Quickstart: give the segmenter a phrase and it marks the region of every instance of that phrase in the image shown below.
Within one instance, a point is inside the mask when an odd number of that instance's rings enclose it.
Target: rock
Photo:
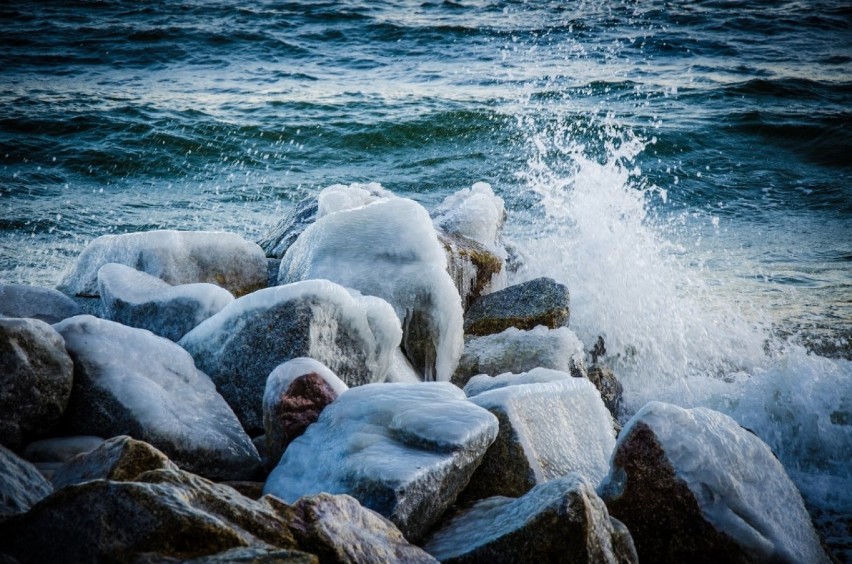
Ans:
[[[296,542],[288,527],[293,512],[287,506],[273,499],[254,501],[244,497],[228,486],[219,485],[186,472],[170,470],[158,470],[143,474],[134,482],[96,480],[58,490],[27,513],[7,520],[0,530],[0,550],[26,564],[30,562],[92,562],[96,561],[129,562],[148,553],[174,558],[187,559],[216,554],[237,547],[273,547],[296,549]]]
[[[259,456],[231,410],[216,390],[210,379],[196,368],[189,354],[174,343],[145,331],[88,316],[80,316],[66,320],[54,326],[64,338],[75,365],[74,389],[67,413],[68,430],[75,433],[110,436],[125,435],[147,442],[165,453],[181,467],[217,479],[250,479],[259,467]]]
[[[34,318],[51,324],[82,313],[78,305],[66,296],[57,290],[20,284],[5,284],[0,286],[0,316],[16,318]]]
[[[587,372],[588,378],[600,392],[605,405],[613,416],[617,417],[621,409],[623,391],[623,387],[611,369],[598,363],[590,367]]]
[[[53,489],[51,485],[38,471],[33,465],[20,458],[4,447],[0,445],[0,526],[9,517],[29,511],[31,507],[50,494]],[[2,538],[2,528],[0,528],[0,538]],[[0,547],[0,552],[4,551]]]
[[[237,300],[187,334],[179,344],[192,354],[199,369],[209,374],[244,426],[253,435],[261,433],[263,428],[262,400],[267,379],[274,368],[285,361],[299,357],[309,357],[325,364],[350,386],[384,380],[394,349],[398,347],[402,332],[392,308],[380,299],[349,292],[344,288],[326,280],[309,280],[303,282],[261,290]]]
[[[492,250],[504,256],[506,251],[501,250],[500,233],[505,217],[504,201],[495,195],[489,184],[484,182],[477,182],[469,189],[463,189],[445,198],[441,204],[435,208],[433,221],[436,227],[451,235],[464,237]]]
[[[569,293],[567,287],[548,278],[539,278],[534,280],[517,285],[483,296],[474,302],[465,314],[464,323],[464,333],[474,335],[488,335],[502,332],[510,327],[529,330],[541,324],[552,329],[569,325]]]
[[[347,390],[348,386],[323,364],[313,359],[300,357],[288,361],[278,366],[268,377],[263,398],[263,422],[266,439],[266,457],[270,464],[270,470],[276,465],[290,442],[302,434],[309,425],[316,421],[323,409],[340,395]]]
[[[0,318],[0,443],[11,448],[17,448],[23,445],[24,441],[47,432],[56,424],[66,408],[71,393],[73,376],[73,366],[62,338],[48,323],[34,319]]]
[[[280,284],[309,279],[327,279],[369,295],[385,298],[394,308],[403,326],[402,350],[425,380],[450,380],[463,347],[461,298],[447,271],[447,258],[426,210],[412,200],[392,196],[376,197],[357,187],[334,186],[326,189],[320,195],[318,220],[304,230],[283,256],[279,277]]]
[[[260,547],[239,547],[214,555],[195,558],[190,560],[164,559],[158,555],[152,562],[159,564],[170,562],[180,562],[184,564],[230,564],[234,563],[255,564],[316,564],[320,562],[315,555],[296,550]],[[138,559],[134,564],[142,564]]]
[[[178,468],[161,452],[147,443],[133,439],[127,436],[117,436],[106,441],[92,451],[75,456],[55,472],[51,480],[56,489],[97,479],[117,481],[133,481],[140,475],[150,470],[167,469],[177,470]]]
[[[511,386],[545,383],[568,380],[573,377],[568,373],[563,371],[544,368],[536,368],[526,372],[518,374],[508,373],[498,375],[493,377],[486,374],[480,374],[470,379],[463,389],[466,395],[471,398],[482,393]]]
[[[293,507],[295,517],[291,526],[293,533],[302,549],[318,555],[322,563],[342,563],[375,562],[438,563],[435,559],[420,548],[409,543],[395,525],[377,513],[363,507],[353,498],[347,495],[333,495],[323,493],[300,498]]]
[[[511,327],[497,334],[466,338],[465,349],[451,382],[463,388],[471,377],[480,374],[487,374],[493,376],[506,373],[520,374],[539,367],[571,373],[583,364],[584,351],[582,343],[572,331],[566,327],[551,329],[543,326],[539,326],[527,331]]]
[[[267,481],[264,491],[292,503],[302,496],[322,492],[352,495],[363,505],[391,520],[410,541],[415,542],[422,537],[463,489],[497,432],[497,421],[490,413],[465,400],[463,392],[449,383],[420,383],[416,384],[372,384],[350,389],[323,410],[317,422],[307,428],[304,434],[291,443]]]
[[[624,427],[617,443],[610,472],[599,490],[612,515],[622,521],[631,531],[640,559],[658,562],[828,562],[799,493],[767,445],[727,416],[706,408],[685,409],[660,402],[651,402],[641,409]]]
[[[266,259],[261,248],[234,233],[211,232],[168,231],[164,230],[114,235],[107,235],[96,238],[82,252],[73,268],[65,275],[57,288],[65,294],[94,297],[98,295],[97,275],[100,268],[107,263],[123,264],[157,277],[172,285],[189,284],[203,282],[217,284],[237,296],[245,294],[266,286]]]
[[[278,275],[280,267],[281,260],[277,259],[267,258],[267,287],[273,287],[278,285]]]
[[[316,220],[319,207],[318,200],[315,196],[309,196],[296,204],[288,213],[273,229],[257,242],[269,258],[281,259],[287,250],[304,230]]]
[[[80,454],[90,452],[105,442],[103,438],[88,435],[86,436],[76,436],[45,439],[33,442],[27,445],[23,452],[23,458],[31,462],[50,462],[63,463]]]
[[[264,482],[248,481],[228,481],[220,483],[230,486],[244,496],[254,500],[259,500],[263,495],[263,490]]]
[[[477,242],[459,235],[451,234],[438,230],[438,238],[447,255],[448,271],[462,299],[462,307],[466,310],[473,301],[502,284],[504,272],[504,261],[499,255]]]
[[[500,424],[499,434],[471,479],[462,497],[466,500],[479,499],[496,495],[519,497],[537,485],[574,472],[582,474],[593,484],[598,484],[608,471],[610,455],[615,444],[615,436],[611,416],[601,401],[599,393],[589,381],[567,376],[563,380],[544,383],[513,385],[487,391],[471,397],[470,401],[490,411],[496,416]]]
[[[111,263],[103,266],[98,272],[98,286],[103,306],[104,317],[131,327],[146,329],[157,335],[177,342],[184,334],[228,305],[235,298],[226,290],[213,284],[201,283],[173,286],[158,278],[121,264]]]
[[[72,296],[70,298],[80,309],[82,315],[91,315],[100,318],[104,318],[103,304],[100,297]]]
[[[613,523],[602,500],[597,496],[592,485],[579,474],[573,473],[563,477],[537,486],[521,498],[492,497],[481,501],[468,510],[456,516],[431,536],[423,547],[443,563],[509,562],[620,563],[637,563],[638,559],[623,525]]]

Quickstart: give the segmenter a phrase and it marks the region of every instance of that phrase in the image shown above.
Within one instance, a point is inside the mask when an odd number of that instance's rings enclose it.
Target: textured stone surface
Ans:
[[[510,327],[527,330],[543,325],[552,329],[568,325],[570,312],[569,301],[569,293],[567,287],[548,278],[540,278],[510,287],[481,297],[472,304],[465,314],[464,327],[465,334],[480,335],[487,335],[499,333]]]
[[[30,462],[54,462],[63,463],[82,453],[89,452],[104,443],[104,439],[94,436],[87,435],[83,436],[60,437],[35,441],[27,445],[23,452],[23,457]]]
[[[6,448],[0,446],[0,523],[11,516],[24,513],[39,501],[51,493],[53,489],[51,485],[38,471],[33,465],[20,458]],[[0,536],[3,531],[0,527]]]
[[[0,318],[0,443],[11,448],[18,448],[27,440],[49,431],[63,414],[71,395],[73,372],[73,365],[66,351],[63,339],[52,327],[43,321],[32,319]]]
[[[197,370],[189,354],[176,344],[145,331],[88,316],[79,316],[55,325],[62,335],[75,364],[74,388],[67,412],[68,429],[74,433],[108,436],[126,435],[148,442],[165,453],[182,468],[216,479],[251,479],[259,467],[260,458],[236,417],[207,376]]]
[[[438,238],[447,255],[448,272],[460,294],[465,311],[472,302],[491,289],[493,280],[499,280],[504,268],[504,262],[502,258],[481,244],[473,240],[457,234],[453,234],[438,230]]]
[[[278,224],[257,243],[263,249],[267,257],[281,259],[287,250],[304,230],[316,220],[319,206],[317,196],[310,196],[298,202]],[[277,269],[274,277],[277,277]]]
[[[591,484],[577,473],[537,486],[521,498],[494,497],[483,500],[446,523],[428,539],[423,547],[443,563],[540,562],[627,564],[639,562],[629,536],[621,524],[613,523],[602,500],[597,496]]]
[[[51,324],[82,313],[80,307],[72,300],[60,292],[51,288],[45,288],[20,284],[5,284],[0,286],[0,316],[19,318],[34,318]]]
[[[268,547],[238,547],[218,554],[185,560],[162,557],[161,555],[152,555],[151,560],[137,559],[133,564],[144,564],[148,561],[152,564],[163,564],[171,562],[186,564],[229,564],[233,563],[246,564],[319,564],[319,560],[315,555],[297,550]]]
[[[587,372],[587,377],[595,386],[599,391],[606,407],[612,413],[614,417],[617,417],[621,409],[623,391],[623,387],[611,369],[602,365],[595,364],[590,367]]]

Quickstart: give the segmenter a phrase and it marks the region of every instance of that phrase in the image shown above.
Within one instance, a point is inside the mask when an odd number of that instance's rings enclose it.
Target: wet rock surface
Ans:
[[[27,512],[34,505],[53,491],[52,485],[39,472],[33,465],[22,459],[6,448],[0,445],[0,524],[9,517]]]
[[[502,332],[510,327],[526,330],[530,330],[540,325],[553,329],[568,325],[570,312],[570,299],[567,287],[549,278],[539,278],[534,280],[520,284],[480,297],[469,307],[464,318],[464,333],[474,335],[488,335]]]

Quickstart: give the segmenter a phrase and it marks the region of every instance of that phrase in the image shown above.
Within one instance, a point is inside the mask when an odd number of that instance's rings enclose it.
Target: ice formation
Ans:
[[[485,392],[509,386],[552,382],[565,380],[573,377],[566,371],[544,368],[535,368],[527,372],[518,374],[507,372],[493,377],[486,374],[482,374],[472,377],[463,390],[469,398]]]
[[[469,189],[464,189],[446,197],[433,213],[435,226],[449,233],[460,235],[477,242],[504,259],[506,254],[499,241],[499,232],[504,220],[505,214],[504,202],[501,198],[495,195],[490,185],[484,182],[477,182]]]
[[[0,286],[0,316],[23,318],[32,318],[51,323],[55,323],[62,320],[82,313],[80,307],[64,294],[53,289],[19,284],[5,284]]]

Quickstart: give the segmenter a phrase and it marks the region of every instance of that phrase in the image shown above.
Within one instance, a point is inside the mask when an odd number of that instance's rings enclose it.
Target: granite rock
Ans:
[[[25,513],[34,505],[53,491],[52,485],[39,472],[32,464],[20,458],[12,452],[0,445],[0,528],[5,520],[12,516]],[[0,532],[2,536],[2,527]]]
[[[540,325],[553,329],[568,325],[570,312],[569,293],[567,287],[549,278],[540,278],[516,285],[481,297],[472,304],[465,314],[464,323],[465,334],[478,335],[488,335],[502,332],[510,327],[528,330]]]

